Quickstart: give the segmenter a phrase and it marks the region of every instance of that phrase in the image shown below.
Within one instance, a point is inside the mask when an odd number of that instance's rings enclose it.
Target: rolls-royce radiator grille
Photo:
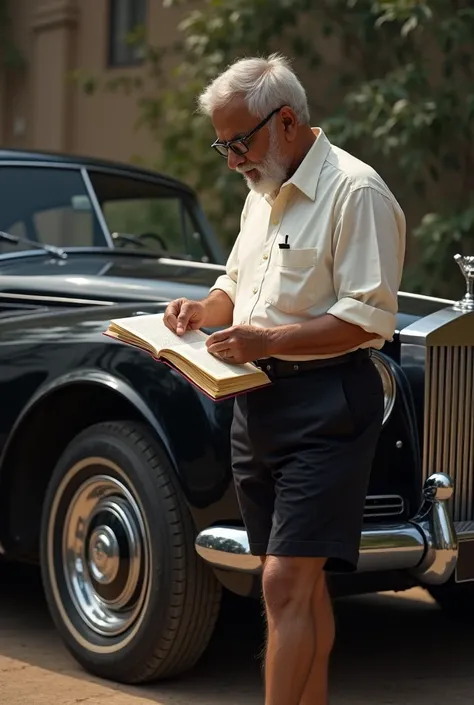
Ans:
[[[433,472],[447,472],[455,482],[452,512],[454,520],[459,521],[474,520],[474,350],[473,346],[457,347],[440,346],[427,348],[426,371],[423,466],[424,480]]]

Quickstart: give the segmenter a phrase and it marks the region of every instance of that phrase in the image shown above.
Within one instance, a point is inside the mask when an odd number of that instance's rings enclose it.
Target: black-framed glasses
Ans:
[[[284,106],[275,109],[254,128],[248,133],[242,137],[232,140],[226,142],[217,140],[210,146],[217,151],[217,153],[227,159],[229,148],[236,154],[240,156],[249,151],[249,147],[247,143],[273,116],[275,114],[279,112]]]

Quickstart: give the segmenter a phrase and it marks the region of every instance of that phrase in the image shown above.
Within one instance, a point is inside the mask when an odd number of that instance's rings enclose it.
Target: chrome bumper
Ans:
[[[372,525],[362,531],[358,572],[397,570],[409,570],[422,584],[441,584],[447,581],[455,569],[458,549],[456,534],[447,504],[453,493],[453,484],[449,476],[443,473],[436,473],[426,480],[423,491],[424,499],[419,511],[410,521],[388,525]],[[215,568],[259,575],[261,569],[260,559],[250,553],[246,531],[239,527],[214,526],[199,533],[195,543],[196,552],[208,563]]]

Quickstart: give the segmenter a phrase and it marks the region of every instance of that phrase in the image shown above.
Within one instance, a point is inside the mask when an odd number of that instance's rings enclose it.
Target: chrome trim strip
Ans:
[[[31,166],[44,168],[78,170],[84,169],[128,177],[140,180],[153,181],[164,187],[176,189],[189,196],[195,196],[195,191],[186,183],[172,177],[167,176],[162,172],[158,172],[146,169],[143,172],[140,167],[136,167],[132,164],[107,162],[103,163],[101,160],[92,162],[84,164],[83,160],[76,162],[74,155],[66,155],[66,160],[57,162],[46,160],[35,160],[19,158],[14,160],[10,159],[6,159],[1,161],[0,167],[20,167]],[[63,159],[63,155],[59,155],[60,159]],[[138,168],[138,172],[133,171]]]
[[[44,295],[7,293],[0,291],[0,300],[3,298],[24,300],[29,301],[45,301],[65,303],[74,303],[88,305],[113,305],[117,302],[112,301],[89,299],[81,299],[66,297]]]
[[[80,170],[85,186],[99,222],[109,247],[114,248],[113,240],[109,230],[102,210],[99,203],[93,186],[86,168],[82,167]]]
[[[364,519],[381,518],[385,517],[398,516],[403,513],[403,508],[399,506],[392,505],[391,507],[387,507],[387,511],[374,511],[372,512],[366,507],[364,511]]]
[[[398,291],[398,295],[403,297],[421,300],[444,304],[448,305],[452,305],[456,302],[454,300],[448,299],[419,294],[402,291]]]
[[[21,167],[45,167],[58,169],[59,168],[80,170],[83,166],[75,162],[56,162],[36,160],[20,159],[15,160],[2,160],[0,166],[1,167],[12,167],[10,166]]]
[[[195,260],[185,260],[170,258],[162,257],[158,257],[157,260],[159,263],[172,265],[176,265],[184,267],[188,267],[206,269],[224,272],[225,273],[226,269],[225,265],[221,265],[213,263],[208,263],[202,262]]]

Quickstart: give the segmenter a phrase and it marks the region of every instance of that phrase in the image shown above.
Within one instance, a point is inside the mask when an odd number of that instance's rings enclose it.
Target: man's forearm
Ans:
[[[214,327],[231,325],[233,320],[233,315],[234,305],[232,301],[224,291],[216,289],[211,292],[207,298],[201,301],[204,307],[204,318],[203,327]]]
[[[268,330],[268,355],[327,355],[341,353],[354,348],[368,341],[380,337],[376,334],[367,332],[358,326],[347,322],[329,314],[325,314],[308,322],[279,326]]]

